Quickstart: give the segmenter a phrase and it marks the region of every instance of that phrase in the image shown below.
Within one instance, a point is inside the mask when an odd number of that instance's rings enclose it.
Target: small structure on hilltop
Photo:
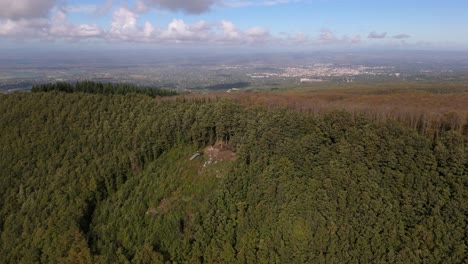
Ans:
[[[195,153],[189,160],[191,161],[195,159],[197,157],[203,155],[203,152],[201,151],[199,151]]]

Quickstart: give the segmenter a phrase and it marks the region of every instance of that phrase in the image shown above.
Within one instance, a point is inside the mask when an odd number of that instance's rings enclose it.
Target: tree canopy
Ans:
[[[462,263],[467,260],[468,139],[455,131],[449,131],[434,142],[395,122],[374,122],[365,117],[338,112],[312,116],[291,111],[241,106],[234,101],[217,99],[158,101],[141,94],[77,93],[43,93],[40,88],[33,93],[17,93],[0,96],[0,255],[5,263],[252,263]],[[215,153],[230,153],[230,159],[216,158]],[[197,152],[205,152],[200,156],[189,160]]]
[[[55,91],[69,93],[75,93],[80,92],[84,93],[101,94],[117,94],[121,95],[130,94],[142,94],[147,95],[152,97],[161,96],[168,96],[177,95],[178,93],[172,90],[168,90],[152,87],[139,87],[135,85],[129,84],[121,84],[105,83],[90,81],[83,81],[74,83],[61,82],[42,84],[33,86],[31,92],[48,92]]]

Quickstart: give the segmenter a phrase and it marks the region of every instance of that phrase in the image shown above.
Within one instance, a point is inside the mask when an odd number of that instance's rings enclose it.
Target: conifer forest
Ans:
[[[468,127],[463,120],[456,126],[438,126],[437,133],[423,133],[403,122],[391,118],[377,119],[363,113],[340,110],[315,113],[288,108],[241,103],[239,98],[181,96],[166,90],[86,82],[72,84],[60,83],[37,86],[30,91],[0,95],[0,263],[467,263],[468,169]]]

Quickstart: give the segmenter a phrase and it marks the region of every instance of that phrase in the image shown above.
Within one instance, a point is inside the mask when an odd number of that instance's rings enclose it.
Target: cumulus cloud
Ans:
[[[187,24],[181,19],[173,19],[171,23],[168,26],[166,32],[171,36],[175,37],[176,39],[179,38],[192,37],[193,33],[189,28]]]
[[[47,20],[42,18],[36,19],[27,19],[13,20],[9,19],[4,21],[0,21],[0,36],[6,38],[22,39],[29,38],[40,38],[48,35],[48,29],[49,25]]]
[[[263,28],[259,27],[253,27],[246,29],[248,30],[243,31],[239,29],[231,22],[226,20],[222,20],[218,25],[218,28],[222,31],[222,35],[216,37],[216,41],[218,42],[232,44],[258,44],[267,42],[272,39],[272,37],[268,29]]]
[[[262,44],[270,42],[272,38],[272,37],[268,29],[259,27],[254,27],[247,29],[245,32],[245,41],[250,44]]]
[[[136,10],[131,10],[127,8],[121,7],[114,12],[108,33],[106,37],[110,40],[121,40],[133,42],[170,43],[183,43],[228,44],[251,44],[264,43],[271,39],[271,35],[268,29],[257,27],[252,27],[244,31],[237,28],[232,22],[225,20],[218,22],[207,22],[203,20],[190,24],[181,19],[174,19],[165,27],[157,28],[147,20],[143,27],[138,24],[139,15]]]
[[[256,39],[264,39],[270,37],[270,35],[269,30],[259,27],[253,27],[246,30],[246,35],[249,37]]]
[[[51,19],[48,32],[49,37],[54,37],[77,40],[84,38],[98,37],[102,35],[102,31],[99,27],[95,25],[85,24],[76,24],[68,22],[67,13],[63,10],[58,10],[55,15]]]
[[[110,28],[108,34],[109,40],[123,40],[131,42],[142,42],[165,43],[182,43],[205,42],[212,42],[215,38],[214,25],[202,20],[192,24],[188,24],[181,19],[173,19],[165,28],[157,28],[147,20],[142,27],[138,25],[139,14],[134,11],[122,7],[114,12]]]
[[[403,39],[410,38],[411,36],[407,34],[396,34],[398,35],[394,35],[393,38],[396,39]]]
[[[138,16],[137,14],[125,8],[122,7],[115,11],[113,15],[109,32],[112,37],[120,39],[127,40],[138,36],[141,31],[137,26],[137,22]]]
[[[177,12],[181,12],[189,14],[199,14],[204,13],[210,11],[211,7],[217,3],[221,0],[137,0],[137,9],[145,10],[144,6],[152,6],[158,8]]]
[[[134,0],[132,5],[122,4],[119,8],[112,5],[117,1],[107,0],[101,5],[68,5],[62,0],[0,0],[0,37],[6,39],[24,39],[50,41],[60,40],[71,41],[77,41],[91,39],[101,42],[140,42],[160,44],[175,43],[186,44],[223,45],[259,45],[263,44],[284,45],[311,45],[361,43],[361,36],[336,36],[333,31],[325,29],[316,36],[310,36],[303,33],[272,35],[268,28],[253,26],[246,29],[239,28],[232,22],[227,20],[213,21],[208,22],[203,20],[193,23],[188,23],[182,19],[175,18],[165,26],[157,27],[149,21],[140,21],[140,14],[152,8],[156,8],[193,14],[207,12],[215,5],[230,2],[243,2],[249,5],[266,6],[283,4],[301,0],[192,0]],[[82,13],[90,15],[101,15],[112,11],[112,15],[108,24],[99,26],[95,24],[77,23],[70,20],[69,13]]]
[[[108,36],[105,36],[112,40],[122,40],[132,42],[146,42],[151,40],[155,36],[157,29],[147,20],[142,27],[138,25],[138,14],[126,8],[121,7],[114,12],[111,23],[111,26],[108,32]]]
[[[48,18],[42,18],[0,19],[0,37],[7,39],[26,39],[52,41],[56,40],[77,41],[91,39],[101,42],[125,42],[129,43],[140,42],[159,44],[177,43],[181,44],[224,45],[330,45],[340,44],[344,45],[361,42],[361,36],[337,36],[332,30],[324,29],[316,36],[310,36],[303,33],[290,34],[286,33],[273,36],[268,28],[255,26],[244,29],[238,28],[233,22],[226,20],[208,22],[203,20],[192,23],[188,23],[182,19],[175,18],[165,26],[157,27],[149,21],[141,21],[139,12],[136,7],[123,5],[117,8],[112,8],[112,16],[107,26],[99,26],[95,24],[77,23],[70,21],[69,13],[76,12],[95,13],[98,6],[85,5],[81,6],[68,6],[64,5],[60,7],[55,7]],[[109,0],[105,3],[113,3]]]
[[[0,0],[0,18],[15,20],[38,18],[48,17],[47,16],[56,2],[56,0]]]
[[[368,38],[371,39],[381,39],[386,38],[387,34],[387,32],[377,33],[379,32],[373,31],[369,33]]]
[[[185,42],[190,42],[209,41],[209,37],[211,28],[205,21],[200,21],[192,25],[186,24],[183,20],[179,19],[173,19],[169,24],[166,29],[162,30],[159,36],[159,40],[165,42],[169,41],[178,43]]]
[[[25,19],[15,20],[8,19],[0,22],[0,36],[11,39],[39,39],[48,40],[63,39],[76,41],[81,39],[90,38],[100,38],[103,34],[103,30],[96,25],[84,24],[77,24],[69,22],[65,9],[58,9],[50,19],[42,18]]]
[[[222,20],[220,25],[220,29],[223,31],[224,37],[223,39],[229,41],[233,41],[240,40],[241,36],[241,33],[239,29],[231,22],[226,20]]]
[[[321,42],[328,43],[332,42],[336,42],[338,39],[332,31],[328,29],[322,29],[319,34],[318,39]]]

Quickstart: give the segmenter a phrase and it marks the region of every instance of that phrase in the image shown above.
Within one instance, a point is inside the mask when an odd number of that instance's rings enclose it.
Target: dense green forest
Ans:
[[[135,94],[46,93],[38,92],[0,95],[0,255],[3,263],[467,263],[468,168],[468,139],[455,131],[448,131],[434,141],[391,121],[378,123],[346,112],[335,112],[313,116],[286,110],[241,106],[234,101],[217,99],[159,101],[145,95]]]
[[[152,87],[139,87],[135,85],[129,84],[121,84],[105,83],[90,81],[82,81],[80,82],[71,83],[65,82],[61,82],[42,84],[33,86],[31,90],[33,92],[50,92],[54,91],[70,93],[75,93],[80,92],[84,93],[101,94],[118,94],[122,95],[131,94],[142,94],[153,97],[160,96],[171,96],[179,94],[173,90],[168,90]]]

